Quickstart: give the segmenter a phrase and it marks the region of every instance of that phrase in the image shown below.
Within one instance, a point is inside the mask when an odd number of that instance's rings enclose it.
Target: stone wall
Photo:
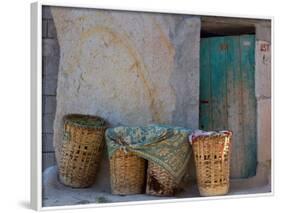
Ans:
[[[261,182],[267,182],[271,183],[271,146],[272,142],[271,133],[271,106],[272,102],[271,95],[271,26],[270,21],[266,23],[262,22],[256,24],[256,64],[255,89],[257,101],[257,140],[258,148],[257,146],[258,156],[257,179]]]
[[[86,9],[54,9],[55,20],[58,30],[59,47],[56,35],[56,30],[50,9],[46,6],[43,11],[43,117],[43,169],[55,163],[53,144],[53,123],[56,112],[55,127],[55,143],[60,143],[61,117],[67,113],[95,114],[104,117],[113,125],[140,125],[155,122],[179,125],[197,129],[198,121],[199,72],[200,19],[198,17],[155,14],[150,13],[116,12]],[[251,183],[270,181],[271,161],[271,35],[271,26],[267,22],[261,21],[255,23],[256,35],[256,76],[257,118],[258,160],[257,175]],[[57,79],[59,79],[58,98],[58,106],[56,111],[56,99]],[[104,167],[103,172],[107,171],[108,163],[104,154],[103,163]],[[60,50],[63,55],[58,76]]]
[[[57,35],[56,30],[51,12],[49,7],[44,6],[42,14],[42,46],[43,50],[42,61],[42,66],[43,70],[42,75],[43,86],[42,91],[43,95],[42,99],[43,125],[43,129],[42,142],[43,140],[42,168],[43,170],[48,167],[55,164],[55,160],[53,144],[53,122],[55,117],[56,105],[56,96],[57,82],[59,59],[59,47],[57,39]]]
[[[136,69],[136,74],[133,78],[140,78],[141,82],[134,84],[139,80],[129,79],[135,81],[128,86],[128,81],[118,88],[125,89],[129,87],[144,93],[138,96],[138,102],[132,94],[129,102],[125,100],[123,106],[117,106],[117,110],[122,110],[128,122],[122,123],[122,118],[120,121],[120,112],[110,116],[101,114],[114,125],[121,124],[142,124],[154,122],[169,123],[196,128],[198,124],[198,98],[199,62],[198,61],[199,51],[200,18],[165,15],[161,21],[161,15],[154,15],[147,13],[143,15],[146,22],[147,26],[140,26],[139,29],[134,29],[134,21],[138,15],[135,13],[129,13],[131,17],[131,33],[140,34],[143,27],[147,30],[141,35],[144,36],[150,35],[155,37],[150,39],[151,44],[146,44],[139,42],[138,47],[142,55],[134,52],[132,57],[125,54],[130,54],[130,47],[126,46],[120,48],[127,48],[126,53],[120,55],[113,47],[113,54],[115,54],[115,60],[121,57],[125,61],[126,57],[135,60],[135,57],[139,57],[133,66],[132,70]],[[49,7],[43,6],[42,34],[43,44],[43,135],[43,169],[55,164],[54,150],[53,145],[54,121],[56,109],[56,97],[60,49],[57,39],[57,34],[51,11]],[[87,103],[76,98],[77,94],[73,93],[76,103],[70,103],[77,109],[69,111],[81,113],[100,114],[95,112],[89,112],[89,109],[85,110]],[[173,25],[173,29],[165,29],[163,33],[160,25],[164,23],[167,25]],[[146,82],[149,77],[151,81],[156,77],[159,85],[163,82],[161,87],[154,86],[155,82],[150,82]],[[138,73],[139,66],[143,66],[139,69],[151,69],[155,72]],[[144,59],[146,64],[139,64],[138,60],[144,56],[144,54],[148,55]],[[128,109],[120,109],[125,106],[132,107],[131,111],[127,113]],[[115,91],[115,96],[118,96],[116,100],[121,99],[118,95],[119,91]],[[100,108],[103,109],[104,102],[99,102]],[[142,110],[138,111],[141,105],[147,105]],[[160,39],[160,42],[154,44],[152,39],[156,40]],[[171,64],[158,63],[167,60]],[[165,88],[167,83],[171,85],[170,88]],[[173,74],[169,73],[172,69],[176,71]],[[103,93],[112,93],[112,91],[103,91]],[[162,110],[160,118],[158,109]],[[171,61],[175,58],[176,62],[172,64]],[[152,76],[156,73],[161,73],[160,75]],[[140,88],[134,88],[138,83]],[[187,94],[186,99],[181,98]],[[84,100],[89,98],[84,95]],[[88,13],[92,11],[84,9]],[[158,33],[155,34],[155,26]],[[178,82],[183,86],[177,86]],[[111,110],[114,108],[108,104]],[[147,117],[141,116],[147,113]],[[181,33],[177,30],[182,28]],[[105,110],[107,114],[112,113]],[[165,54],[161,59],[161,54]],[[116,62],[110,66],[115,66]],[[160,20],[160,24],[156,22]],[[122,72],[117,75],[122,75]],[[80,11],[80,9],[73,9]]]
[[[76,113],[97,115],[106,119],[112,126],[121,125],[143,125],[153,123],[169,124],[198,129],[199,76],[200,17],[190,17],[192,16],[129,12],[96,10],[92,9],[85,9],[53,7],[52,12],[57,30],[61,53],[57,94],[57,105],[54,126],[54,145],[60,149],[62,141],[62,117],[69,113]]]

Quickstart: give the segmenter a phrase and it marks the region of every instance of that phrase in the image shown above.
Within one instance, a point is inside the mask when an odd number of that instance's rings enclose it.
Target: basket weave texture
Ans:
[[[176,192],[178,185],[175,181],[173,177],[162,167],[152,162],[148,163],[147,175],[146,194],[154,195],[159,196],[173,196]]]
[[[192,146],[194,154],[196,168],[197,182],[199,190],[201,196],[210,196],[223,195],[228,193],[229,187],[230,160],[231,138],[231,134],[227,135],[226,134],[222,135],[199,136],[192,142]]]
[[[147,186],[147,193],[161,196],[167,196],[174,193],[174,183],[179,183],[186,171],[187,164],[191,155],[192,149],[188,141],[188,135],[192,131],[181,127],[176,127],[164,125],[149,125],[147,126],[139,126],[131,127],[121,126],[107,129],[105,134],[108,154],[110,161],[112,194],[133,194],[142,193],[144,188],[146,187],[145,182],[146,179],[149,181],[150,185]],[[145,160],[149,161],[149,169],[150,175],[146,178],[145,174]]]
[[[81,188],[90,186],[94,183],[96,174],[97,172],[105,142],[104,143],[105,122],[100,118],[95,116],[83,115],[72,114],[64,117],[64,135],[62,148],[61,152],[61,156],[58,163],[59,171],[59,178],[62,183],[68,186]],[[87,121],[91,121],[91,125],[87,125]],[[96,122],[97,125],[92,125]]]
[[[142,158],[139,157],[135,154],[133,152],[121,150],[116,150],[114,154],[110,158],[110,170],[111,188],[112,194],[126,195],[135,194],[140,194],[144,192],[145,183],[146,161]]]

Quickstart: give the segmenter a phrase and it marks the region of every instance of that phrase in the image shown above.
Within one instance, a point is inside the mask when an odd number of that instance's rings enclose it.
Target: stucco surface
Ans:
[[[97,115],[106,119],[111,126],[122,125],[143,125],[153,123],[169,124],[191,128],[198,128],[199,67],[200,18],[196,17],[161,14],[113,11],[53,7],[52,12],[60,48],[60,60],[57,93],[57,106],[54,124],[54,145],[60,150],[62,134],[62,117],[69,113],[76,113]]]

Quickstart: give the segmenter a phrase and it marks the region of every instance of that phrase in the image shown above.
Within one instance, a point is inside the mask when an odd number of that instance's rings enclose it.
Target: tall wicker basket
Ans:
[[[159,196],[172,196],[174,195],[176,191],[178,186],[174,180],[174,178],[163,168],[157,164],[153,163],[154,162],[149,161],[148,165],[147,174],[146,193],[147,194]]]
[[[126,195],[143,193],[145,185],[145,180],[146,160],[143,159],[131,152],[118,149],[110,158],[110,164],[111,186],[112,194]]]
[[[68,186],[81,188],[90,186],[94,183],[99,163],[100,163],[101,157],[105,142],[104,143],[105,122],[103,119],[95,116],[72,114],[64,116],[64,133],[63,144],[60,158],[58,163],[59,173],[59,178],[62,183]]]
[[[230,154],[232,133],[230,131],[229,134],[202,135],[195,138],[192,142],[192,146],[195,160],[196,168],[197,182],[199,190],[201,196],[210,196],[223,195],[228,193],[229,187],[230,160]]]

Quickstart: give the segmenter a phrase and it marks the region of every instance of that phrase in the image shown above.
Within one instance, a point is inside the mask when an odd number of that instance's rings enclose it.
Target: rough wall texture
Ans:
[[[197,129],[198,121],[199,66],[198,62],[200,39],[199,41],[200,22],[199,18],[187,16],[165,15],[142,13],[128,13],[79,9],[60,9],[55,16],[62,50],[61,55],[56,34],[56,30],[50,8],[44,6],[43,15],[43,115],[43,169],[55,163],[53,144],[53,123],[56,111],[56,91],[57,87],[59,55],[63,56],[60,67],[58,97],[59,101],[58,106],[57,118],[55,122],[57,139],[61,130],[61,117],[66,113],[84,113],[95,114],[105,117],[112,125],[125,124],[129,125],[155,122],[170,123]],[[271,152],[271,56],[271,27],[262,23],[256,23],[256,90],[258,119],[257,123],[258,141],[258,173],[262,173],[267,177],[270,170]],[[109,176],[103,176],[108,170],[108,163],[105,155],[102,164],[101,179]],[[108,179],[101,183],[107,185]]]
[[[256,88],[255,88],[257,100],[257,141],[258,145],[257,149],[258,153],[258,167],[259,165],[258,171],[261,171],[261,176],[266,176],[268,182],[271,182],[271,146],[272,142],[271,131],[271,49],[270,28],[261,27],[257,27],[256,56]],[[265,39],[260,41],[259,38]],[[263,175],[264,172],[267,175]]]
[[[43,95],[42,98],[43,126],[42,145],[43,150],[42,157],[42,168],[43,170],[48,167],[55,164],[55,158],[53,144],[53,124],[55,116],[56,106],[56,96],[57,82],[59,59],[59,47],[56,35],[57,35],[52,16],[49,7],[44,6],[42,16],[42,46],[43,50],[42,59],[42,64],[43,70],[42,75],[43,87],[42,91]]]
[[[54,143],[56,147],[60,148],[62,140],[62,117],[69,113],[77,113],[98,115],[104,118],[112,125],[142,125],[152,123],[172,124],[192,128],[198,128],[199,68],[200,18],[196,17],[158,14],[109,11],[86,9],[58,8],[53,6],[52,11],[58,36],[61,54],[58,80],[57,97],[57,106],[54,127]]]

